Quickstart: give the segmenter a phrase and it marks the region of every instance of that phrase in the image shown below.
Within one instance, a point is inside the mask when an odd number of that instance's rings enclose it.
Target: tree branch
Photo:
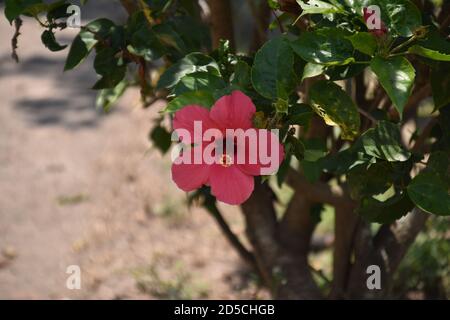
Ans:
[[[430,82],[425,84],[421,85],[419,89],[418,89],[412,94],[404,108],[404,119],[408,119],[413,116],[416,109],[419,103],[424,99],[430,96],[431,94],[431,86]]]
[[[447,2],[443,4],[442,7],[441,11],[437,19],[440,24],[440,30],[443,31],[450,26],[450,3]]]
[[[381,227],[374,240],[375,246],[381,253],[385,253],[385,264],[391,278],[397,269],[402,259],[410,246],[414,241],[416,237],[423,228],[429,216],[428,214],[417,208],[414,208],[412,212],[407,215],[404,219],[391,225],[385,225]]]
[[[345,295],[345,291],[349,276],[351,264],[351,254],[353,250],[357,224],[358,224],[359,219],[358,215],[354,212],[355,206],[353,205],[346,206],[335,206],[335,235],[333,257],[333,280],[332,289],[330,293],[330,298],[334,299],[341,298]]]
[[[413,152],[420,152],[424,145],[432,130],[434,126],[434,125],[438,123],[438,119],[437,118],[433,118],[428,121],[428,122],[425,127],[422,131],[418,138],[415,142],[414,146],[412,149]]]
[[[135,0],[120,0],[121,3],[124,8],[125,8],[129,15],[130,15],[139,9],[138,5]]]
[[[293,250],[297,251],[299,255],[307,255],[310,248],[311,237],[316,224],[314,222],[311,215],[312,202],[305,197],[302,189],[297,189],[294,194],[291,200],[279,225],[279,230],[280,240],[283,245]]]
[[[409,248],[417,236],[424,226],[429,215],[415,207],[406,217],[391,225],[386,225],[382,226],[372,241],[361,241],[366,244],[363,252],[360,251],[356,256],[356,261],[351,273],[349,288],[349,297],[368,298],[381,298],[386,296],[389,292],[393,277],[401,261]],[[380,267],[381,273],[381,290],[368,290],[365,279],[367,278],[366,270],[369,265],[376,265]],[[362,237],[368,240],[371,236],[365,232]]]
[[[272,282],[272,270],[271,266],[276,259],[278,248],[276,236],[276,214],[273,205],[273,195],[270,189],[265,184],[261,184],[258,178],[255,182],[255,189],[252,195],[242,206],[246,221],[246,228],[247,235],[254,249],[257,263],[265,282],[271,286]]]
[[[311,200],[315,202],[322,203],[327,203],[334,206],[342,206],[346,207],[350,205],[352,201],[349,195],[342,187],[338,186],[330,186],[329,184],[322,182],[316,182],[313,184],[307,181],[305,177],[303,176],[297,171],[290,167],[287,177],[287,183],[292,187],[297,190],[302,190],[303,194]]]
[[[238,253],[242,259],[257,271],[258,269],[256,264],[256,260],[253,254],[243,245],[239,239],[233,232],[229,226],[227,222],[219,210],[216,205],[208,207],[208,210],[216,221],[220,228],[223,233],[229,242]]]
[[[235,47],[233,23],[231,5],[229,0],[209,0],[210,14],[210,22],[212,30],[213,44],[214,49],[219,47],[220,40],[224,39],[229,40],[231,47]]]
[[[266,184],[262,184],[257,180],[253,194],[242,206],[246,221],[247,230],[247,234],[255,252],[257,263],[264,277],[264,281],[273,292],[274,297],[281,299],[317,299],[321,297],[320,292],[312,277],[307,260],[306,255],[300,255],[296,252],[282,246],[277,233],[277,224],[275,211],[273,205],[273,195],[271,190]]]
[[[252,43],[250,50],[253,52],[257,51],[261,46],[267,39],[267,31],[270,21],[270,17],[271,11],[268,5],[267,1],[261,1],[259,7],[255,4],[254,0],[247,0],[247,4],[248,3],[255,21],[254,26],[253,38]]]
[[[280,5],[280,10],[284,12],[287,12],[293,14],[297,16],[301,14],[302,10],[300,6],[296,1],[297,0],[278,0],[278,2]]]
[[[345,294],[345,298],[358,298],[357,292],[360,292],[362,287],[366,284],[366,280],[367,276],[366,271],[368,264],[370,254],[375,251],[373,243],[373,238],[371,228],[369,223],[362,219],[359,219],[356,230],[354,246],[354,255],[355,261],[351,267]]]

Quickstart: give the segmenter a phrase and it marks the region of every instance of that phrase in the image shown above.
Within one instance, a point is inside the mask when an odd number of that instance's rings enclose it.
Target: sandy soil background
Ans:
[[[50,53],[40,42],[40,27],[29,18],[24,23],[19,44],[20,63],[16,65],[10,57],[10,40],[14,31],[2,15],[0,24],[0,298],[53,299],[69,298],[108,299],[147,298],[249,298],[260,297],[255,282],[223,237],[210,216],[203,210],[185,208],[186,195],[175,187],[170,176],[170,159],[159,155],[157,151],[152,149],[147,137],[152,121],[162,106],[162,101],[146,110],[140,109],[138,92],[129,90],[110,114],[95,109],[95,93],[88,88],[97,80],[89,60],[73,72],[62,73],[67,50],[60,53]],[[117,20],[123,19],[124,14],[114,1],[96,1],[82,13],[87,20],[100,14],[110,16]],[[66,270],[69,265],[80,265],[82,272],[82,290],[70,290],[66,288]],[[236,208],[225,208],[226,215],[236,233],[244,235],[240,214]],[[77,30],[67,30],[59,39],[68,44]]]

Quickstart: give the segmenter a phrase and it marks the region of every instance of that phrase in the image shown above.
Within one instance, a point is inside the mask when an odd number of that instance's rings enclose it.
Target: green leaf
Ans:
[[[306,2],[300,0],[296,0],[297,2],[301,7],[303,11],[301,15],[302,16],[308,14],[323,14],[323,15],[335,13],[340,13],[345,11],[343,9],[340,5],[339,7],[337,2],[335,2],[336,5],[331,4],[323,1],[315,0],[309,0],[307,4]]]
[[[224,80],[220,77],[206,72],[196,72],[187,75],[183,77],[173,89],[172,92],[177,96],[189,91],[210,91],[224,88],[225,84]]]
[[[148,24],[143,24],[140,29],[139,29],[132,35],[130,44],[126,47],[130,52],[136,55],[143,57],[147,61],[153,61],[158,59],[165,53],[165,49],[152,30],[148,26]]]
[[[190,91],[192,92],[187,92],[177,97],[168,103],[167,107],[162,112],[169,113],[173,113],[179,110],[188,105],[197,105],[202,106],[208,108],[212,106],[215,102],[214,96],[210,92],[206,91]]]
[[[371,69],[377,76],[379,81],[389,96],[400,115],[402,117],[403,110],[410,96],[414,82],[415,76],[415,70],[408,60],[403,57],[398,56],[389,59],[385,59],[380,57],[375,57],[370,64]]]
[[[206,24],[202,23],[200,18],[197,19],[191,15],[182,15],[173,17],[170,21],[172,27],[180,36],[183,41],[189,52],[193,52],[200,51],[205,48],[206,48],[209,53],[211,46],[211,35],[210,29]],[[198,13],[199,10],[196,7],[194,10]],[[191,3],[196,3],[189,0],[186,0]]]
[[[308,126],[311,119],[313,115],[313,113],[310,106],[306,104],[296,104],[289,108],[288,115],[287,124],[290,125]]]
[[[445,178],[446,183],[450,183],[450,173],[449,169],[450,161],[449,154],[447,154],[443,151],[434,151],[430,156],[427,163],[427,167],[425,170],[432,173],[437,176],[441,176],[444,180]]]
[[[293,92],[296,82],[296,77],[293,71],[294,61],[294,56],[287,39],[281,36],[268,41],[256,54],[251,75],[253,85],[256,91],[262,96],[273,100],[277,98],[287,99],[289,95]]]
[[[126,66],[123,62],[123,60],[116,57],[117,50],[110,47],[106,47],[98,50],[97,54],[94,61],[94,68],[98,74],[103,77],[94,85],[93,89],[102,89],[113,88],[117,86],[124,78],[126,73]]]
[[[168,47],[172,47],[180,53],[185,55],[188,51],[187,48],[183,40],[180,36],[172,27],[169,23],[163,23],[157,25],[153,27],[153,31],[155,34],[157,39],[164,45]]]
[[[380,121],[376,128],[369,129],[360,137],[366,154],[374,157],[392,162],[397,161],[405,161],[409,159],[412,154],[404,148],[401,142],[400,130],[399,126],[387,121]]]
[[[339,29],[323,28],[310,32],[303,32],[298,39],[292,42],[291,45],[294,51],[303,59],[308,62],[327,65],[344,65],[354,61],[353,54],[353,47],[351,42],[346,37],[345,32]]]
[[[303,82],[304,79],[314,77],[320,75],[324,72],[325,68],[325,66],[320,64],[312,63],[309,62],[305,65],[303,73],[301,81],[302,80]]]
[[[405,215],[413,209],[414,205],[411,200],[408,196],[406,192],[397,191],[396,193],[386,200],[382,201],[376,199],[372,197],[363,198],[357,210],[359,214],[365,218],[365,220],[382,224],[388,224],[393,222]]]
[[[287,142],[289,145],[289,149],[288,151],[294,155],[299,161],[303,160],[305,149],[303,144],[297,137],[290,135],[289,134],[287,138]]]
[[[367,65],[365,64],[348,64],[350,65],[336,66],[327,67],[326,74],[329,78],[329,80],[333,81],[337,81],[352,78],[361,73],[366,69]]]
[[[350,170],[347,176],[350,189],[350,193],[353,199],[358,200],[368,196],[386,193],[387,190],[390,189],[393,184],[393,178],[394,172],[392,166],[387,162],[378,162],[367,167],[367,165],[359,165]]]
[[[386,223],[390,223],[398,219],[408,213],[414,206],[403,187],[405,173],[409,178],[410,165],[406,164],[397,165],[384,161],[369,164],[365,164],[354,167],[347,173],[347,179],[350,189],[350,196],[358,202],[357,212],[367,220],[371,222]]]
[[[74,68],[80,64],[88,55],[94,46],[95,46],[96,42],[93,35],[85,33],[80,32],[78,36],[77,35],[71,45],[64,69],[65,71],[70,70]]]
[[[419,45],[414,45],[408,49],[408,52],[414,54],[422,56],[431,59],[441,61],[450,61],[450,54],[446,54],[442,53],[437,50],[430,49]]]
[[[422,56],[433,60],[444,61],[450,61],[450,42],[444,38],[436,31],[432,31],[427,34],[426,39],[420,41],[416,44],[412,46],[408,49],[408,52]]]
[[[126,28],[126,35],[128,44],[127,48],[130,52],[143,58],[147,61],[152,61],[158,59],[167,51],[157,37],[148,22],[143,11],[140,11],[130,16]]]
[[[172,142],[171,139],[171,133],[169,132],[164,128],[158,125],[159,126],[154,127],[150,134],[150,138],[153,142],[155,147],[156,147],[160,150],[162,154],[165,154],[170,148]]]
[[[305,147],[304,156],[304,160],[314,162],[326,156],[328,152],[325,142],[320,139],[309,139],[304,141],[304,149]]]
[[[114,68],[118,67],[119,61],[119,59],[115,56],[117,52],[117,51],[110,47],[105,47],[98,50],[98,51],[94,61],[94,68],[98,75],[105,75],[111,73]]]
[[[276,10],[280,9],[280,5],[277,0],[267,0],[268,4],[271,9]]]
[[[67,9],[70,5],[69,3],[65,3],[65,0],[61,0],[49,5],[47,15],[47,20],[51,21],[63,18],[67,18],[68,17],[72,15],[68,12],[67,14]]]
[[[427,168],[421,172],[412,180],[407,189],[409,196],[416,206],[429,213],[446,216],[450,215],[450,165],[448,153],[444,152],[436,152],[430,155]]]
[[[12,23],[14,19],[18,17],[22,14],[26,12],[25,11],[33,6],[38,5],[44,5],[41,0],[6,0],[5,3],[5,15],[11,24]]]
[[[114,68],[110,72],[106,74],[99,80],[95,84],[92,89],[96,90],[103,89],[113,88],[117,86],[124,78],[126,74],[126,65],[122,65]]]
[[[305,177],[309,182],[313,183],[319,180],[324,168],[323,163],[324,165],[323,159],[324,160],[327,153],[328,152],[325,141],[318,139],[308,139],[303,141],[304,149],[303,160],[300,161]]]
[[[360,117],[356,106],[350,97],[336,84],[334,82],[322,80],[315,83],[310,90],[310,97],[312,104],[312,106],[318,115],[322,117],[328,125],[341,127],[342,132],[342,138],[350,140],[354,139],[358,135],[360,124]]]
[[[362,144],[361,139],[358,139],[352,146],[341,151],[333,154],[329,154],[323,159],[325,171],[333,173],[339,175],[345,174],[349,171],[358,166],[362,164],[368,165],[374,157],[369,157],[364,151]]]
[[[311,183],[317,182],[319,180],[323,170],[323,167],[321,161],[317,161],[313,162],[305,160],[300,161],[301,168],[302,167],[305,178]]]
[[[75,38],[71,46],[66,62],[64,70],[66,71],[74,68],[84,61],[94,47],[98,41],[96,38],[96,36],[104,38],[112,31],[115,26],[113,22],[107,19],[98,19],[88,24],[85,29],[81,30],[79,34]]]
[[[372,56],[375,52],[378,46],[377,41],[375,37],[372,33],[366,32],[358,32],[346,38],[351,41],[352,44],[355,49],[367,55]]]
[[[36,17],[42,13],[46,12],[48,10],[49,6],[48,4],[42,3],[38,3],[26,7],[24,11],[23,10],[23,14],[27,16]],[[24,0],[26,1],[28,0]]]
[[[49,50],[54,52],[63,50],[64,49],[68,46],[66,45],[60,45],[56,40],[55,36],[53,32],[49,30],[45,30],[42,34],[41,36],[41,40],[42,42]]]
[[[391,34],[406,37],[413,35],[414,31],[422,25],[421,13],[415,5],[410,0],[370,0],[365,3],[365,6],[376,5],[380,7],[382,20],[388,28]]]
[[[435,109],[437,110],[449,104],[450,104],[450,63],[444,63],[442,62],[437,64],[437,66],[432,68],[431,73],[431,84]]]
[[[414,206],[401,186],[401,178],[403,171],[387,162],[379,162],[368,165],[359,165],[351,169],[347,175],[348,182],[352,198],[358,201],[358,205],[357,212],[370,222],[387,223],[393,222],[410,211]]]
[[[408,187],[408,193],[413,202],[421,209],[427,212],[438,215],[450,215],[450,196],[448,192],[448,186],[437,176],[426,172],[420,174],[412,180],[411,184]]]
[[[105,89],[101,90],[97,96],[96,103],[97,108],[101,108],[106,112],[108,112],[113,104],[122,96],[128,86],[128,82],[124,80],[123,79],[116,87],[108,89]]]
[[[231,84],[238,87],[245,89],[251,86],[251,67],[245,62],[239,59],[235,66],[234,73],[231,78]]]
[[[157,85],[157,89],[167,88],[171,88],[174,86],[186,75],[200,71],[208,72],[216,76],[220,76],[219,68],[215,60],[208,56],[201,53],[192,53],[187,55],[176,63],[167,69],[162,75],[159,80]]]
[[[126,45],[127,40],[126,37],[126,31],[124,27],[122,26],[115,26],[111,31],[109,35],[108,36],[108,42],[107,40],[108,45],[117,50],[123,51],[123,50]]]
[[[100,38],[104,40],[105,40],[107,36],[111,33],[116,26],[113,21],[110,20],[105,18],[99,18],[87,24],[84,29],[86,33],[88,32],[92,34],[93,33]]]

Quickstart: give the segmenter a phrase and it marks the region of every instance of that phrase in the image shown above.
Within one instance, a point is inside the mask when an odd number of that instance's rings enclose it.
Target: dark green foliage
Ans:
[[[166,97],[170,101],[162,111],[162,117],[167,117],[187,105],[194,104],[209,108],[222,96],[239,89],[251,98],[258,111],[253,121],[258,128],[279,129],[286,156],[277,176],[279,185],[284,181],[292,160],[296,159],[306,179],[313,183],[320,180],[347,184],[357,205],[357,210],[366,220],[382,223],[395,221],[416,206],[430,213],[449,216],[449,171],[448,156],[450,149],[449,111],[450,95],[450,45],[446,37],[447,30],[439,30],[427,19],[423,19],[417,7],[409,0],[379,1],[296,1],[310,22],[308,29],[299,28],[283,15],[279,24],[286,26],[281,35],[274,35],[253,54],[236,54],[226,38],[212,51],[210,30],[202,19],[198,3],[194,1],[146,0],[140,10],[131,15],[125,24],[119,25],[105,18],[96,19],[82,27],[70,46],[64,70],[74,69],[91,54],[95,55],[93,67],[100,78],[92,89],[99,90],[97,105],[107,111],[129,86],[140,85],[144,102],[153,97]],[[38,18],[45,28],[41,36],[43,44],[51,51],[61,51],[67,46],[57,43],[55,33],[63,28],[69,1],[5,0],[5,16],[11,22],[22,16]],[[403,116],[411,118],[409,102],[415,86],[427,86],[416,77],[426,72],[434,103],[434,113],[427,114],[428,118],[438,117],[438,123],[429,134],[432,139],[424,139],[425,148],[411,148],[420,138],[420,130],[413,134],[409,146],[402,140]],[[388,97],[384,109],[369,105],[367,99],[348,89],[357,77],[363,78],[372,71]],[[378,36],[367,29],[361,11],[370,4],[380,5],[382,19],[388,31],[386,35]],[[170,132],[158,122],[149,135],[155,146],[165,153],[170,147]],[[306,133],[314,117],[328,125],[325,137],[308,137]],[[281,9],[277,1],[268,1],[272,9]],[[307,88],[300,100],[298,90]],[[432,157],[425,162],[429,153]]]

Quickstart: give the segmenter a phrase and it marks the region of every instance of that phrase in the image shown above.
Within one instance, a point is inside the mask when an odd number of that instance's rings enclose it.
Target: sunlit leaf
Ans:
[[[342,138],[350,140],[354,139],[358,135],[360,124],[360,117],[356,106],[352,100],[342,89],[342,88],[333,82],[329,81],[318,81],[310,88],[310,97],[312,105],[317,114],[323,118],[327,124],[333,126],[338,125],[342,130]]]
[[[414,82],[415,76],[415,72],[414,68],[408,60],[403,57],[398,56],[389,59],[385,59],[380,57],[375,57],[370,64],[372,71],[376,74],[379,81],[382,86],[386,91],[400,115],[402,115],[404,107],[410,97]]]

